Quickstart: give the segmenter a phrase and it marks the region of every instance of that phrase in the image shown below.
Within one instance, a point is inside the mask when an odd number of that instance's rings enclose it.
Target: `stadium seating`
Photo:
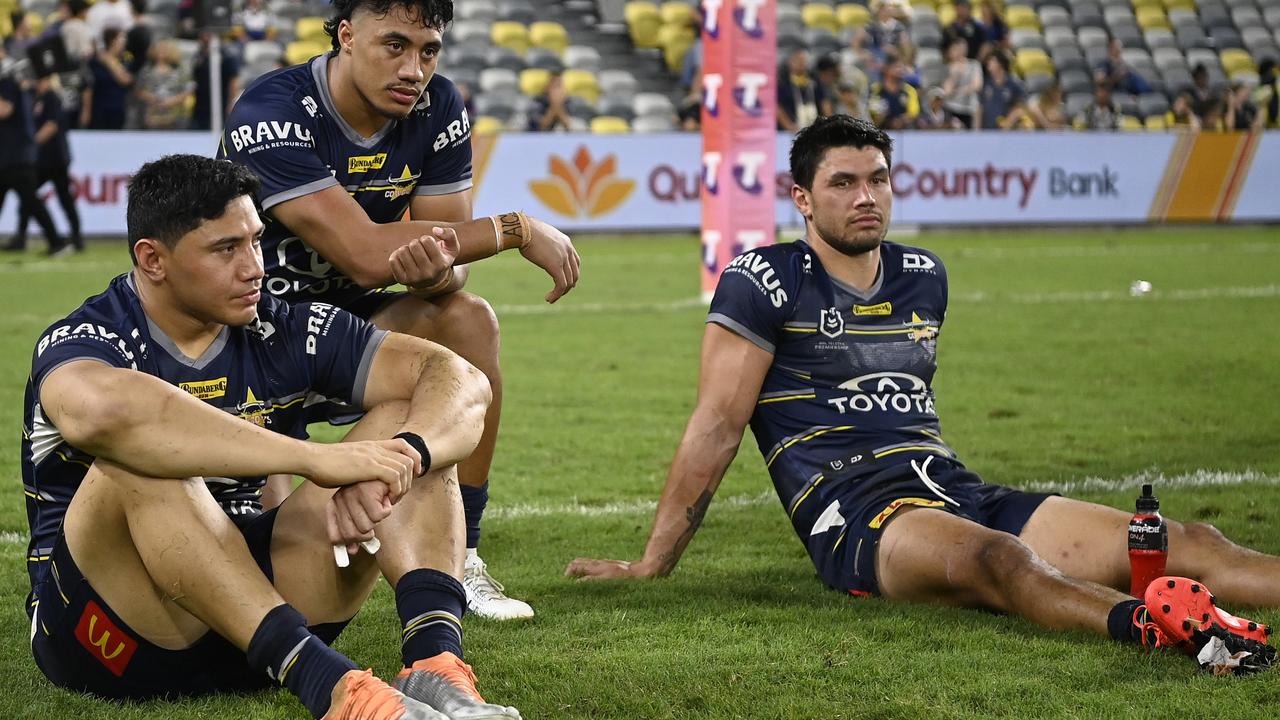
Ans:
[[[590,129],[593,134],[624,134],[630,132],[630,127],[626,120],[618,117],[608,116],[596,116],[590,122]]]

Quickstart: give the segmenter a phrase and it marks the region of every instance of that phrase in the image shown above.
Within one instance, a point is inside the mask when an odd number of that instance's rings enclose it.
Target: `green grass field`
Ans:
[[[583,238],[583,281],[555,308],[540,303],[550,281],[513,254],[476,266],[470,286],[496,305],[504,327],[505,414],[482,550],[498,577],[539,611],[535,620],[513,626],[466,620],[468,652],[487,697],[522,708],[526,718],[1280,718],[1280,674],[1229,680],[1201,676],[1187,658],[1167,653],[1150,655],[1090,635],[1047,632],[1012,617],[847,598],[822,587],[787,522],[749,437],[699,532],[672,578],[646,583],[580,584],[561,575],[575,556],[633,558],[641,552],[668,463],[694,400],[703,309],[697,301],[697,243],[691,238]],[[993,482],[1056,490],[1129,509],[1142,479],[1154,477],[1167,515],[1213,522],[1239,542],[1280,554],[1280,283],[1280,232],[1259,228],[928,233],[908,241],[935,249],[949,265],[952,298],[936,384],[944,432],[966,463]],[[30,660],[24,612],[26,526],[20,487],[19,442],[23,387],[37,334],[128,266],[123,244],[111,244],[53,263],[33,255],[0,263],[0,414],[8,441],[0,445],[0,663],[9,673],[0,696],[0,718],[303,718],[304,709],[283,690],[168,704],[115,705],[53,689]],[[398,668],[397,628],[389,590],[381,583],[370,603],[339,641],[338,648],[387,677]],[[1153,283],[1151,294],[1134,299],[1127,290],[1135,279]],[[1280,609],[1252,615],[1279,624]]]

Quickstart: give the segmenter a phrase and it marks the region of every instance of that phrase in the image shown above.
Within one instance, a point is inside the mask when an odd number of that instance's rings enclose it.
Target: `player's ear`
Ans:
[[[163,244],[156,240],[148,238],[142,238],[137,241],[133,248],[138,270],[153,281],[158,282],[164,279],[167,249]]]
[[[354,31],[351,19],[345,19],[339,22],[337,30],[337,37],[340,51],[351,52],[352,48]]]
[[[797,184],[793,184],[791,190],[791,194],[794,204],[801,215],[807,219],[812,219],[811,203],[811,199],[807,190]]]

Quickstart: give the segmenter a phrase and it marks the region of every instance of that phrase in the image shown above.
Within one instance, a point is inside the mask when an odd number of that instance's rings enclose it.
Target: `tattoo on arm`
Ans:
[[[685,513],[689,524],[677,539],[675,546],[671,551],[662,553],[659,557],[660,565],[659,574],[664,575],[668,574],[674,569],[680,555],[691,540],[703,521],[713,496],[712,490],[704,489],[693,505],[686,508]]]
[[[523,247],[526,241],[524,225],[518,212],[510,212],[498,216],[501,225],[502,243],[503,248]]]

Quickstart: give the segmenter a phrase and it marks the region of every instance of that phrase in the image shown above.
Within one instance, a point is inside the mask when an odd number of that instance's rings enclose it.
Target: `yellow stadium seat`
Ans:
[[[954,5],[948,2],[938,4],[937,12],[939,23],[945,28],[949,26],[955,19],[956,15]]]
[[[663,24],[678,24],[691,25],[696,19],[694,8],[686,3],[674,1],[664,3],[660,10],[660,19]]]
[[[912,0],[910,3],[911,8],[914,9],[924,7],[932,8],[936,10],[937,4],[936,0]]]
[[[1252,72],[1256,73],[1257,69],[1250,54],[1246,51],[1240,49],[1231,48],[1220,51],[1220,59],[1224,70],[1228,76],[1241,72]]]
[[[295,22],[294,32],[296,41],[319,41],[328,44],[329,40],[324,28],[326,18],[314,16],[298,18]]]
[[[1027,29],[1040,30],[1040,25],[1039,19],[1034,9],[1028,6],[1022,5],[1008,7],[1005,20],[1010,28],[1019,29]]]
[[[528,28],[522,23],[511,21],[498,21],[491,26],[491,39],[496,46],[508,48],[522,55],[529,49],[529,35]]]
[[[596,103],[600,94],[599,82],[594,74],[588,71],[572,69],[565,71],[562,75],[562,81],[567,94],[581,98],[592,104]]]
[[[45,26],[45,19],[37,13],[29,12],[26,17],[26,22],[28,27],[28,31],[33,35],[39,35],[43,30]]]
[[[500,120],[491,116],[478,116],[472,123],[471,128],[473,135],[492,135],[500,132],[505,129],[504,123]]]
[[[519,84],[520,90],[524,95],[531,96],[541,95],[545,90],[550,80],[551,75],[548,70],[539,68],[530,68],[522,71],[519,78]]]
[[[866,7],[856,4],[848,3],[837,6],[836,11],[836,15],[837,21],[841,28],[853,28],[866,26],[870,21],[870,14]]]
[[[1163,8],[1157,5],[1137,8],[1135,13],[1139,26],[1145,30],[1156,28],[1172,29],[1167,17]]]
[[[625,134],[630,132],[630,128],[627,122],[623,118],[612,116],[597,116],[590,121],[590,131],[595,134]]]
[[[1122,115],[1120,119],[1120,129],[1126,131],[1135,131],[1144,130],[1144,123],[1136,117],[1127,115]]]
[[[662,23],[661,15],[656,5],[650,2],[629,2],[625,7],[624,13],[630,36],[634,45],[640,48],[658,48],[658,33]]]
[[[1015,59],[1015,66],[1019,74],[1024,77],[1040,74],[1055,75],[1055,68],[1051,59],[1044,51],[1037,48],[1024,48],[1016,52]]]
[[[1194,0],[1163,0],[1163,6],[1166,10],[1181,9],[1195,11],[1197,7]]]
[[[1147,118],[1144,123],[1145,128],[1150,131],[1162,131],[1167,129],[1166,120],[1162,117],[1153,115]]]
[[[540,21],[529,26],[529,40],[532,47],[541,48],[553,51],[561,56],[569,43],[569,37],[566,29],[559,23],[554,22]]]
[[[292,41],[285,48],[285,60],[288,65],[295,65],[303,63],[315,56],[326,52],[332,47],[328,42],[308,41]]]
[[[660,27],[658,38],[658,46],[662,49],[665,63],[670,71],[678,72],[682,66],[685,55],[697,38],[691,26],[666,24]]]
[[[833,33],[839,32],[839,25],[835,11],[831,6],[827,4],[814,2],[805,4],[802,8],[802,19],[806,27],[825,29]]]
[[[1163,8],[1165,6],[1162,0],[1131,0],[1131,3],[1135,11],[1142,8],[1147,7]]]

